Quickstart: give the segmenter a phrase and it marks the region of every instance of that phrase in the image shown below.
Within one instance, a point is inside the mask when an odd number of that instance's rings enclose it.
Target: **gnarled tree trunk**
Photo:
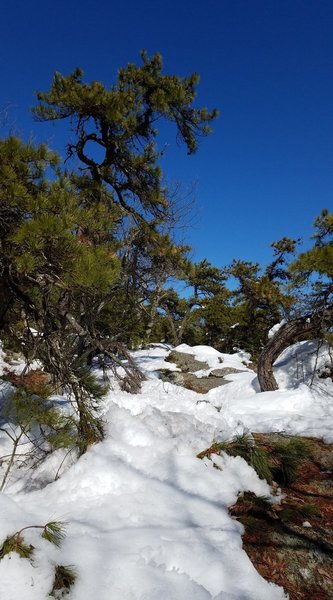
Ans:
[[[306,315],[292,320],[284,324],[269,341],[259,357],[258,368],[258,378],[260,386],[262,392],[267,391],[273,391],[279,388],[273,373],[273,365],[275,361],[282,352],[285,349],[295,340],[304,335],[310,333],[317,333],[322,335],[324,330],[333,325],[333,306],[329,306],[315,313]]]

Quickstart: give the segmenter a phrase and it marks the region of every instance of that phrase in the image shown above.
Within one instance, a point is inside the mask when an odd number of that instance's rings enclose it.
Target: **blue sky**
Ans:
[[[57,125],[34,123],[28,109],[34,104],[34,90],[48,90],[54,70],[67,74],[77,66],[83,67],[87,80],[96,79],[108,84],[113,82],[116,69],[130,62],[139,62],[140,49],[163,54],[165,72],[186,75],[196,70],[201,76],[197,104],[219,109],[221,115],[214,125],[214,133],[202,142],[197,155],[190,157],[170,139],[163,167],[168,180],[182,182],[184,195],[194,183],[196,203],[192,224],[185,232],[186,241],[192,244],[194,259],[206,258],[218,266],[228,264],[234,257],[266,263],[271,258],[270,243],[284,236],[309,238],[314,217],[325,207],[333,210],[333,2],[322,0],[177,0],[162,1],[64,0],[38,2],[34,0],[2,0],[0,63],[2,83],[0,107],[6,107],[11,130],[26,138],[31,134],[36,141],[46,141],[64,154],[64,128]]]

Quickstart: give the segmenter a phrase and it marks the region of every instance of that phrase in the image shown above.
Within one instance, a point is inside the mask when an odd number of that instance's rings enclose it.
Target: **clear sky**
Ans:
[[[57,125],[34,123],[28,109],[34,104],[34,91],[49,89],[54,70],[67,74],[77,66],[83,67],[87,80],[96,79],[108,84],[113,82],[117,68],[131,62],[139,62],[139,51],[144,48],[151,54],[157,51],[162,54],[166,72],[185,76],[196,70],[201,76],[197,105],[219,108],[220,116],[210,137],[202,140],[198,154],[192,157],[174,141],[169,144],[163,166],[168,179],[182,182],[184,194],[195,183],[196,210],[192,224],[185,233],[187,241],[193,245],[195,259],[206,258],[218,266],[228,264],[234,257],[261,262],[271,259],[270,243],[284,236],[308,238],[314,217],[324,208],[333,209],[333,0],[139,0],[56,0],[1,0],[0,32],[1,107],[6,107],[11,130],[26,138],[32,134],[36,141],[46,141],[64,154],[64,129]]]

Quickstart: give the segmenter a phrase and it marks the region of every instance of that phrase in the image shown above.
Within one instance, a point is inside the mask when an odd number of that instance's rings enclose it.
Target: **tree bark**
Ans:
[[[317,333],[322,335],[324,330],[331,326],[333,321],[333,305],[321,310],[313,314],[309,314],[292,320],[284,324],[269,341],[259,357],[258,368],[258,378],[261,391],[273,391],[279,388],[273,373],[273,365],[275,361],[282,352],[285,349],[295,340],[304,335],[310,333]]]
[[[163,291],[162,284],[156,286],[155,293],[154,293],[149,312],[149,317],[144,336],[144,341],[149,342],[150,340],[150,336],[156,320],[156,315],[157,309],[159,305]]]

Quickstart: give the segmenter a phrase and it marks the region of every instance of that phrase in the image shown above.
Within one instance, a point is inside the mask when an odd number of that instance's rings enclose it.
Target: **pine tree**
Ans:
[[[112,235],[113,217],[101,207],[87,207],[72,181],[55,170],[53,180],[46,179],[46,171],[55,167],[58,158],[43,146],[25,145],[13,137],[0,142],[0,167],[1,279],[0,288],[5,299],[1,317],[3,331],[24,351],[27,360],[37,357],[52,376],[56,385],[69,389],[74,395],[79,417],[79,430],[90,438],[101,439],[101,429],[89,406],[92,397],[90,389],[78,374],[77,361],[82,352],[82,345],[93,336],[91,321],[110,286],[119,277],[119,262],[115,255]],[[98,245],[88,243],[82,234],[87,222],[93,234],[103,232],[104,237]],[[33,335],[32,328],[38,331],[38,336]],[[81,441],[84,448],[86,443],[81,434]]]
[[[297,241],[289,238],[284,238],[271,244],[274,254],[273,259],[263,271],[258,263],[235,260],[229,268],[229,274],[237,280],[239,284],[234,293],[235,307],[238,307],[237,327],[234,332],[234,344],[250,352],[255,361],[266,344],[268,331],[271,327],[287,315],[295,301],[293,295],[287,288],[285,284],[289,282],[290,276],[287,266],[288,257],[295,252]]]
[[[80,69],[66,77],[56,73],[50,91],[38,94],[39,105],[33,110],[38,120],[69,119],[75,131],[75,141],[68,145],[68,155],[77,157],[84,169],[70,172],[63,168],[58,157],[43,145],[25,144],[13,136],[0,142],[0,330],[7,343],[23,351],[27,360],[38,358],[57,386],[69,392],[78,416],[77,424],[80,451],[84,452],[88,445],[103,438],[102,425],[95,415],[95,400],[102,392],[88,371],[91,360],[96,355],[117,373],[117,366],[123,366],[122,386],[127,391],[137,391],[143,377],[134,364],[125,344],[132,342],[130,334],[145,337],[164,285],[169,277],[181,271],[186,261],[186,248],[173,242],[169,230],[173,217],[172,206],[159,164],[160,152],[157,147],[157,120],[163,119],[175,124],[177,136],[184,142],[189,154],[196,152],[199,136],[209,134],[209,125],[217,113],[193,107],[198,79],[196,74],[186,78],[162,74],[162,60],[158,54],[149,59],[144,52],[142,66],[131,65],[119,70],[115,84],[108,89],[100,82],[85,83]]]
[[[137,221],[163,218],[169,206],[167,191],[162,183],[162,173],[158,162],[160,154],[157,145],[157,124],[161,118],[175,124],[178,138],[185,143],[189,154],[195,153],[198,146],[198,136],[210,133],[209,123],[218,115],[215,110],[209,112],[206,108],[196,109],[193,104],[199,79],[197,73],[185,78],[162,74],[162,60],[160,55],[156,54],[150,58],[142,51],[142,67],[131,64],[120,70],[115,84],[108,89],[100,82],[84,83],[82,70],[78,69],[66,77],[56,72],[50,91],[36,94],[40,104],[33,110],[36,118],[43,121],[69,118],[77,139],[68,146],[68,154],[77,156],[91,175],[98,196],[98,191],[104,181],[111,191],[110,203],[119,207],[123,215],[132,217]],[[99,160],[95,159],[93,147],[98,148],[102,156]]]
[[[323,210],[321,215],[317,217],[314,224],[316,231],[313,237],[315,241],[314,245],[307,251],[301,254],[291,263],[288,273],[290,284],[302,300],[297,306],[291,319],[286,322],[282,326],[268,343],[260,355],[258,366],[258,377],[262,392],[279,389],[273,374],[273,364],[283,350],[297,339],[307,336],[316,336],[320,339],[324,339],[331,330],[333,321],[333,272],[332,268],[333,248],[333,213]]]

